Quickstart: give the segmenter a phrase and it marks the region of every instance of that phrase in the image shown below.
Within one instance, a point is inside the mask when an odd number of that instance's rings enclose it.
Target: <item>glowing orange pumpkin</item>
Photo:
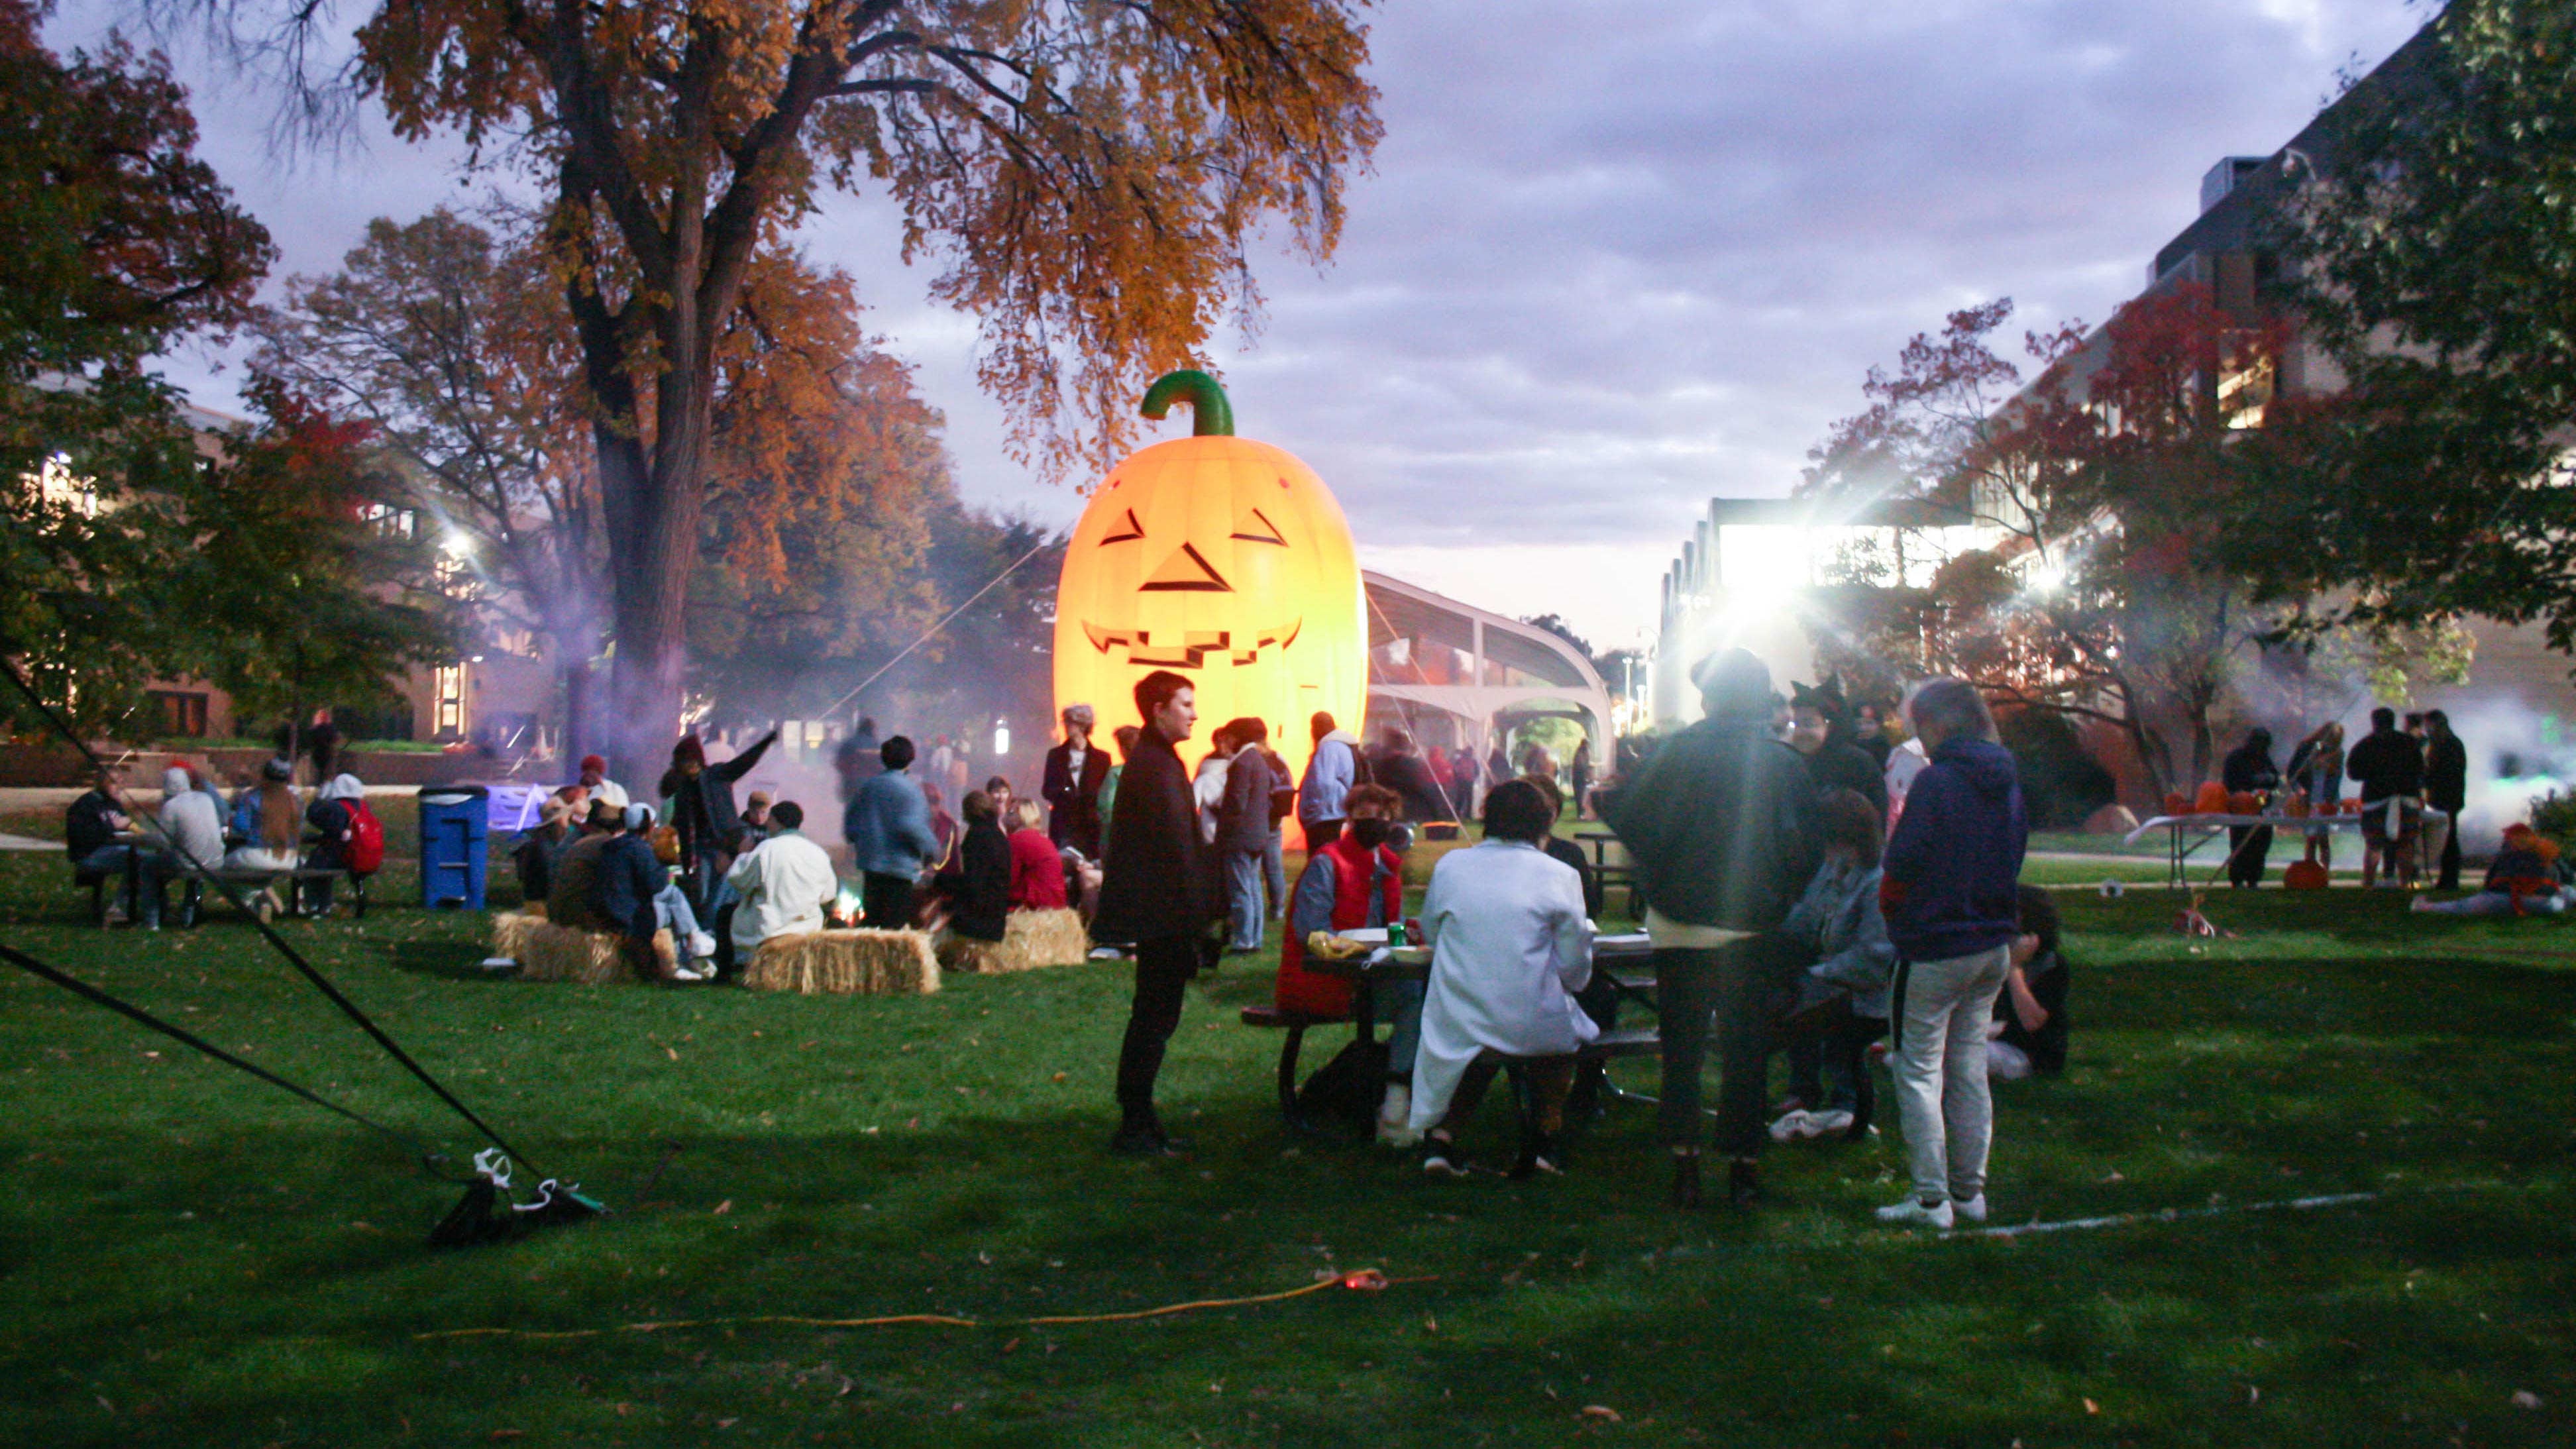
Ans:
[[[2285,888],[2295,890],[2314,890],[2328,888],[2330,882],[2328,872],[2322,864],[2312,860],[2302,860],[2290,864],[2284,872],[2283,883]]]
[[[2225,814],[2228,806],[2228,794],[2223,785],[2216,782],[2205,782],[2199,787],[2194,803],[2195,813],[2208,814]]]
[[[1160,420],[1176,400],[1194,411],[1193,436],[1150,445],[1117,465],[1094,493],[1069,542],[1057,599],[1053,681],[1058,709],[1080,701],[1096,707],[1100,734],[1135,719],[1133,683],[1158,668],[1190,676],[1200,723],[1180,753],[1195,765],[1215,727],[1234,717],[1257,717],[1271,726],[1270,744],[1299,775],[1312,748],[1307,722],[1316,711],[1330,711],[1341,728],[1360,734],[1367,689],[1367,638],[1361,580],[1350,530],[1336,499],[1309,467],[1279,447],[1234,437],[1230,404],[1216,381],[1200,371],[1180,371],[1159,379],[1144,397],[1143,415]]]

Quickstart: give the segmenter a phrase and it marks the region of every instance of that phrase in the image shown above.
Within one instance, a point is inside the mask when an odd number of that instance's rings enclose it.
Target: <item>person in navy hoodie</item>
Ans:
[[[1948,1229],[1958,1220],[1978,1222],[1987,1218],[1984,1181],[1992,1135],[1992,1108],[1986,1072],[1985,1030],[2010,969],[2012,945],[2019,934],[2017,884],[2026,844],[2025,812],[2013,757],[1997,743],[1995,724],[1975,686],[1956,678],[1935,678],[1918,687],[1908,709],[1930,762],[1914,781],[1884,858],[1881,897],[1888,933],[1902,960],[1894,1072],[1913,1188],[1906,1200],[1878,1210],[1880,1220]]]

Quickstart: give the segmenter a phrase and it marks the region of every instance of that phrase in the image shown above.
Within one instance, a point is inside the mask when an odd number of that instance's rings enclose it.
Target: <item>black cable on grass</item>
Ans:
[[[274,927],[251,910],[238,887],[212,873],[216,865],[196,860],[163,831],[156,817],[135,813],[130,817],[147,823],[159,840],[248,917],[262,936],[307,980],[427,1088],[493,1144],[536,1176],[543,1177],[531,1161],[453,1094],[301,955]],[[0,671],[52,727],[98,772],[104,775],[107,765],[33,689],[6,655],[0,652]]]
[[[386,1124],[323,1097],[299,1085],[231,1053],[198,1036],[24,952],[0,944],[0,959],[51,983],[326,1110],[385,1135],[420,1155],[424,1169],[446,1181],[467,1181],[438,1172],[433,1164],[448,1160],[446,1155],[414,1134]]]

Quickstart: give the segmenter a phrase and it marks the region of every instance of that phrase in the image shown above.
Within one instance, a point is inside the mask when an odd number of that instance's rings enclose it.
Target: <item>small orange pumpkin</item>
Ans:
[[[2191,801],[2177,791],[2164,796],[2164,813],[2168,816],[2179,816],[2191,813]]]
[[[2194,803],[2195,813],[2208,814],[2226,813],[2229,803],[2228,793],[2222,784],[2215,782],[2205,782],[2199,787]]]
[[[2330,879],[2327,869],[2315,860],[2302,860],[2288,865],[2284,872],[2283,882],[2285,888],[2293,890],[2317,890],[2327,888]]]
[[[2248,791],[2229,792],[2226,799],[2228,813],[2239,815],[2250,815],[2259,814],[2261,810],[2261,801],[2255,793]]]
[[[2287,814],[2292,818],[2305,819],[2311,814],[2311,802],[2305,794],[2291,794],[2287,801]]]

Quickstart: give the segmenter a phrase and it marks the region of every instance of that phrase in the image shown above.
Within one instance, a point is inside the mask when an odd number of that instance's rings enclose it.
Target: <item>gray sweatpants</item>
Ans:
[[[1992,1135],[1992,1107],[1987,1074],[1986,1027],[2009,970],[2009,944],[1966,957],[1906,963],[1893,1069],[1914,1192],[1919,1201],[1966,1200],[1982,1194]]]

